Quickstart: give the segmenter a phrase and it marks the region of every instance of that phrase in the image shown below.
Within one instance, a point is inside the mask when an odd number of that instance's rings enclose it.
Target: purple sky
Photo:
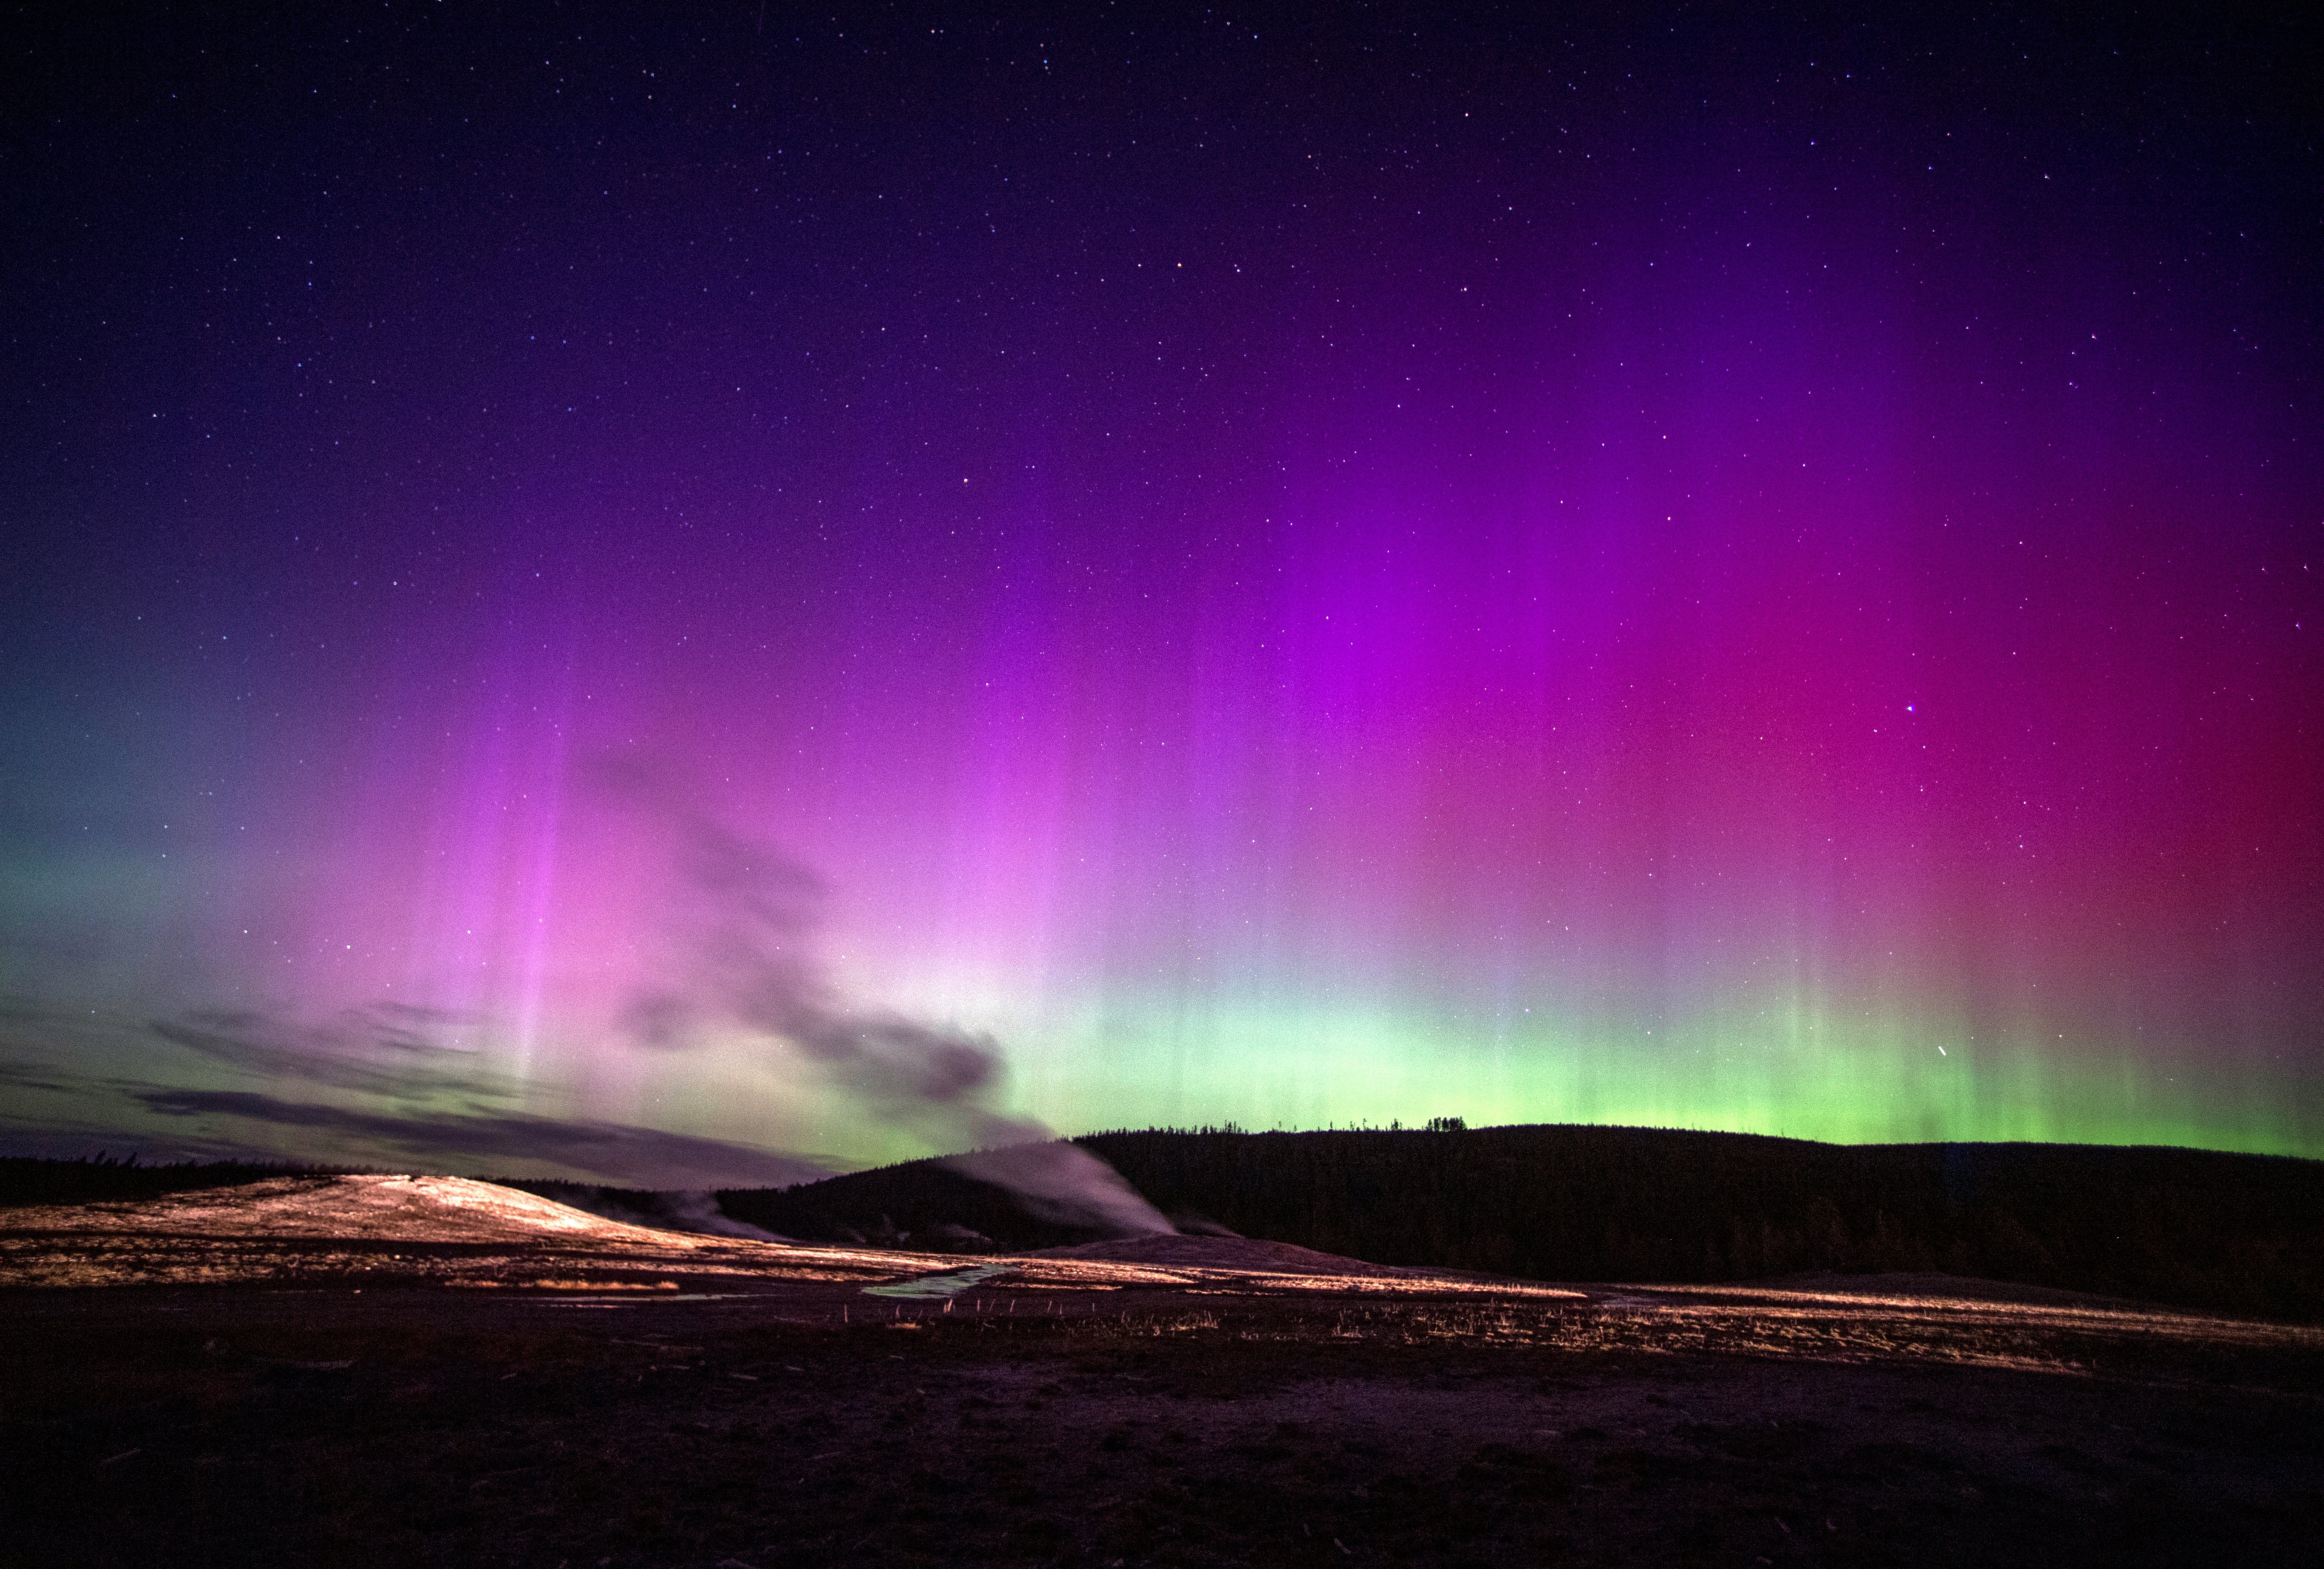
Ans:
[[[1338,7],[1311,23],[1069,8],[1045,19],[913,10],[838,23],[779,8],[393,5],[18,21],[0,162],[8,412],[0,460],[0,1144],[250,1152],[663,1181],[748,1180],[962,1146],[1002,1125],[1619,1121],[1860,1140],[2043,1138],[2324,1153],[2319,551],[2317,33],[2282,23],[1987,21],[1922,32],[1849,9],[1800,21],[1643,10],[1623,23]],[[984,1064],[974,1082],[923,1083],[947,1049]]]

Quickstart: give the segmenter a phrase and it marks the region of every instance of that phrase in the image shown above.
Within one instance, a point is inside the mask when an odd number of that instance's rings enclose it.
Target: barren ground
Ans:
[[[2324,1524],[2324,1334],[1941,1278],[1797,1280],[1749,1288],[1559,1287],[1376,1269],[1271,1244],[1171,1238],[994,1261],[671,1237],[456,1188],[348,1179],[189,1195],[145,1204],[0,1212],[0,1473],[10,1480],[5,1561],[30,1564],[375,1564],[604,1566],[827,1564],[2070,1564],[2307,1563]],[[914,1281],[981,1262],[1006,1267],[951,1297],[910,1294]]]

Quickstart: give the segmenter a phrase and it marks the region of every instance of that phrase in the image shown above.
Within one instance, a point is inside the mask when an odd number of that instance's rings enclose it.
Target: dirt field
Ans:
[[[1788,1281],[1755,1288],[1549,1288],[1377,1270],[1268,1244],[1181,1238],[1003,1261],[952,1297],[927,1282],[971,1260],[588,1232],[449,1237],[437,1205],[389,1193],[410,1214],[364,1228],[298,1200],[315,1234],[230,1237],[232,1215],[158,1232],[153,1211],[0,1215],[0,1259],[14,1281],[172,1257],[209,1284],[16,1285],[0,1290],[0,1474],[11,1479],[5,1561],[31,1564],[770,1565],[834,1564],[2306,1564],[2324,1527],[2324,1334],[1941,1278]]]

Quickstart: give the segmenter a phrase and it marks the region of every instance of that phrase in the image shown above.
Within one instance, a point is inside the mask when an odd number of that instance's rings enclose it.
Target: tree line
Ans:
[[[2324,1317],[2324,1161],[2165,1148],[1974,1143],[1846,1146],[1742,1134],[1583,1126],[1289,1131],[1120,1130],[1077,1139],[1184,1227],[1222,1229],[1383,1263],[1472,1270],[1549,1280],[1719,1282],[1825,1270],[1842,1273],[1941,1272],[2278,1316]],[[1001,1192],[926,1160],[782,1190],[721,1194],[725,1213],[801,1239],[886,1241],[928,1248],[1028,1248],[1084,1240],[1098,1233],[1030,1218]]]

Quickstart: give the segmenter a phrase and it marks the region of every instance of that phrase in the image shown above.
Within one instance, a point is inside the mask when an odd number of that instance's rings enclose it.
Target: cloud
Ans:
[[[448,1043],[484,1022],[449,1011],[385,1001],[349,1009],[316,1024],[244,1008],[191,1008],[158,1019],[67,1009],[17,994],[0,995],[0,1143],[14,1153],[71,1158],[100,1149],[162,1159],[298,1159],[389,1168],[546,1176],[653,1188],[787,1186],[831,1175],[825,1163],[745,1144],[583,1117],[540,1115],[517,1109],[525,1087],[487,1053]],[[196,1062],[272,1083],[244,1087],[198,1069]],[[69,1098],[34,1112],[34,1102],[48,1095]]]
[[[115,1125],[45,1119],[34,1124],[0,1116],[0,1153],[14,1158],[77,1160],[101,1154],[116,1158],[132,1156],[147,1165],[188,1161],[205,1162],[235,1160],[295,1164],[311,1158],[319,1164],[347,1165],[358,1162],[324,1161],[318,1158],[284,1156],[280,1150],[255,1148],[244,1142],[198,1136],[180,1137],[131,1133]]]
[[[546,1163],[612,1183],[700,1187],[785,1186],[832,1175],[828,1168],[802,1159],[717,1140],[611,1122],[558,1119],[513,1112],[406,1116],[287,1100],[254,1092],[154,1087],[133,1091],[133,1098],[154,1113],[171,1118],[227,1118],[305,1131],[379,1147],[394,1159],[408,1158],[431,1167],[456,1163],[484,1171],[496,1163]]]
[[[53,1065],[41,1062],[22,1062],[0,1060],[0,1083],[21,1089],[51,1091],[69,1094],[76,1093],[84,1087],[82,1084],[60,1075]]]
[[[510,1098],[521,1092],[512,1078],[484,1068],[483,1055],[441,1044],[434,1033],[466,1022],[447,1011],[386,1001],[346,1011],[325,1025],[290,1025],[248,1011],[196,1010],[145,1025],[155,1038],[248,1073],[292,1079],[406,1102],[453,1094],[473,1097]]]

